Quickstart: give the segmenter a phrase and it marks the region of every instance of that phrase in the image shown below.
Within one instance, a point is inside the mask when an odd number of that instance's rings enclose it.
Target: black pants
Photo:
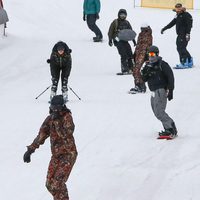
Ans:
[[[132,58],[133,60],[133,55],[132,50],[130,44],[126,41],[118,41],[120,42],[114,41],[114,44],[117,48],[121,58],[121,68],[122,72],[127,72],[125,71],[133,70],[133,63]]]
[[[62,90],[63,92],[67,91],[67,87],[69,74],[71,69],[71,66],[70,69],[67,67],[65,67],[61,68],[57,66],[51,66],[50,68],[52,79],[52,90],[56,92],[57,90],[58,84],[60,77],[61,74],[61,80]]]
[[[189,52],[188,52],[186,48],[188,44],[188,41],[186,41],[186,36],[184,35],[178,35],[177,38],[176,42],[177,48],[177,50],[179,54],[180,61],[181,63],[185,63],[186,61],[187,58],[190,62],[191,56]]]
[[[97,38],[98,37],[102,39],[103,37],[103,36],[100,30],[96,24],[96,19],[97,21],[96,16],[95,14],[88,14],[87,17],[87,24],[90,30],[94,32]]]

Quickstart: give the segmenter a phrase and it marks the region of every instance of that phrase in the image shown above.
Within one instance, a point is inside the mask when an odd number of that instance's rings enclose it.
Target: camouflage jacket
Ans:
[[[48,137],[50,137],[51,149],[52,155],[56,157],[58,157],[65,154],[69,154],[73,153],[77,154],[77,152],[73,134],[75,126],[73,122],[72,116],[70,112],[64,111],[63,111],[59,114],[62,116],[58,119],[52,119],[52,116],[50,115],[47,117],[40,128],[39,132],[37,136],[34,140],[32,144],[27,148],[33,152],[34,152],[36,148],[40,148],[38,147],[43,144]]]
[[[152,30],[149,26],[148,28],[146,28],[140,32],[137,40],[137,44],[135,50],[135,57],[136,63],[137,61],[141,56],[144,57],[145,57],[146,54],[148,49],[152,44],[152,39],[153,41],[152,34]]]

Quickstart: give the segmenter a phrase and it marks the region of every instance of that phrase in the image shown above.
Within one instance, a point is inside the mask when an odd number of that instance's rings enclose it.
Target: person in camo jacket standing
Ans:
[[[50,107],[50,115],[46,118],[41,127],[37,136],[34,140],[32,144],[28,146],[23,158],[25,163],[29,163],[31,160],[31,154],[44,143],[47,138],[50,137],[51,149],[52,155],[47,174],[46,186],[49,191],[53,196],[54,200],[69,200],[67,188],[65,183],[68,179],[69,176],[77,157],[77,152],[73,134],[75,126],[72,117],[71,112],[64,103],[63,96],[61,95],[56,95],[52,99]]]
[[[135,86],[134,88],[131,88],[129,93],[133,94],[140,93],[145,93],[146,91],[146,87],[144,82],[142,79],[140,71],[144,63],[144,62],[148,62],[148,50],[149,48],[152,44],[153,39],[152,34],[152,30],[150,26],[147,24],[145,23],[141,25],[141,32],[140,32],[138,37],[136,46],[135,51],[133,55],[135,63],[134,67],[133,68],[133,74]]]

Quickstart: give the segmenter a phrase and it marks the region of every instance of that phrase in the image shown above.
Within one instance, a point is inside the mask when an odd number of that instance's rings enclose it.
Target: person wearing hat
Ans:
[[[144,82],[141,77],[140,71],[142,66],[143,66],[144,62],[148,60],[148,55],[147,57],[149,47],[152,45],[153,38],[152,35],[152,30],[150,26],[148,24],[144,23],[141,26],[141,31],[137,39],[137,43],[133,57],[134,57],[135,64],[133,68],[133,74],[135,86],[134,88],[131,88],[129,93],[132,94],[141,93],[145,93],[146,91],[146,87]]]
[[[121,58],[121,73],[116,73],[120,75],[127,74],[132,74],[133,66],[133,53],[130,45],[128,41],[120,40],[118,38],[118,34],[120,30],[129,29],[133,30],[132,29],[131,25],[127,19],[126,21],[127,15],[127,11],[124,9],[120,9],[118,12],[118,18],[114,20],[111,24],[109,28],[108,34],[109,42],[108,41],[109,46],[112,46],[114,42],[114,46],[116,46],[118,50],[118,52]],[[133,40],[134,46],[136,46],[136,42],[134,38]]]
[[[58,84],[61,75],[61,82],[62,88],[61,88],[64,100],[66,103],[68,100],[68,87],[67,87],[69,75],[70,75],[72,64],[71,51],[65,42],[61,41],[58,41],[54,46],[51,54],[50,59],[47,60],[47,63],[50,63],[50,70],[52,78],[52,85],[51,89],[50,100],[50,102],[54,95],[55,96],[57,92]]]
[[[186,48],[190,39],[190,33],[192,28],[193,20],[193,19],[190,13],[186,12],[186,10],[182,5],[181,3],[177,3],[175,6],[175,9],[172,10],[176,12],[176,16],[168,25],[161,29],[161,34],[162,34],[168,29],[169,29],[175,25],[176,25],[177,40],[176,38],[176,40],[177,50],[179,54],[180,62],[175,68],[191,68],[193,65],[193,59],[191,55]]]
[[[153,112],[157,119],[161,121],[163,126],[164,130],[160,132],[159,133],[160,136],[168,136],[172,138],[173,138],[178,135],[177,134],[177,130],[174,122],[165,111],[167,103],[167,98],[170,102],[173,98],[174,82],[174,77],[173,72],[170,67],[168,63],[161,59],[163,58],[159,56],[159,51],[158,47],[154,46],[150,46],[148,51],[149,61],[150,62],[146,64],[141,71],[141,74],[143,81],[148,83],[149,90],[152,91],[151,101],[151,104]]]
[[[49,191],[53,196],[54,200],[69,200],[67,188],[65,183],[68,179],[72,169],[77,157],[77,152],[75,142],[73,135],[74,130],[75,126],[73,122],[71,111],[68,109],[64,103],[63,96],[61,95],[57,95],[52,98],[51,104],[49,110],[49,114],[41,126],[39,132],[37,136],[33,141],[31,145],[27,146],[27,150],[25,153],[23,158],[24,162],[29,163],[31,162],[31,156],[35,151],[38,148],[43,144],[48,137],[50,137],[51,149],[52,155],[48,170],[46,182],[46,186]]]
[[[83,7],[83,20],[87,22],[88,27],[91,31],[95,33],[95,35],[97,36],[93,37],[93,41],[96,42],[101,42],[103,37],[102,33],[98,26],[96,24],[96,20],[100,19],[99,18],[99,14],[101,5],[100,0],[84,0]]]

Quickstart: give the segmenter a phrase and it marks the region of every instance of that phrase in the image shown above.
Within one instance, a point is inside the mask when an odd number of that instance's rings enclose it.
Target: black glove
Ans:
[[[23,157],[24,162],[28,163],[31,162],[31,154],[34,152],[32,150],[28,149],[25,153]]]
[[[166,29],[164,28],[161,29],[161,34],[163,34]]]
[[[136,44],[135,38],[133,41],[132,39],[134,46],[135,47],[137,43]]]
[[[83,12],[83,21],[86,21],[86,16]]]
[[[50,63],[52,61],[49,59],[47,59],[47,63]]]
[[[99,19],[100,18],[98,12],[96,15],[96,19]]]
[[[170,89],[168,92],[168,93],[167,97],[169,101],[173,99],[173,90]]]
[[[189,41],[190,39],[190,34],[186,34],[186,41]]]
[[[110,47],[111,46],[113,45],[113,44],[112,40],[110,39],[108,43]]]

